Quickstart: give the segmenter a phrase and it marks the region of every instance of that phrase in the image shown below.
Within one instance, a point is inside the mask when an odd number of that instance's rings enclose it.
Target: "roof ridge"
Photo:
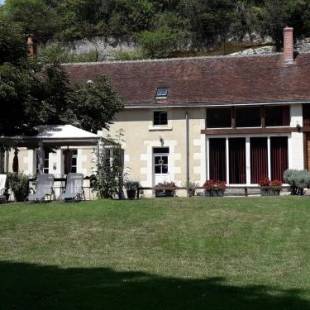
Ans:
[[[188,60],[189,61],[194,60],[213,59],[217,59],[240,58],[250,58],[267,57],[281,55],[283,54],[279,52],[275,52],[273,53],[265,54],[243,55],[227,55],[205,56],[198,56],[173,58],[151,59],[129,60],[118,60],[91,62],[68,63],[64,63],[60,65],[67,66],[74,66],[89,65],[112,64],[140,63],[165,62],[184,61]],[[302,54],[306,54],[304,53],[299,53]]]

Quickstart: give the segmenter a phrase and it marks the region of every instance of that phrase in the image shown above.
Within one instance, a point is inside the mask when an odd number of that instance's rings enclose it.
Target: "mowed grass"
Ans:
[[[131,309],[135,310],[150,309],[221,309],[225,310],[238,309],[310,309],[310,198],[284,197],[283,198],[165,199],[130,201],[98,201],[75,204],[54,203],[44,204],[13,204],[0,206],[0,309]]]

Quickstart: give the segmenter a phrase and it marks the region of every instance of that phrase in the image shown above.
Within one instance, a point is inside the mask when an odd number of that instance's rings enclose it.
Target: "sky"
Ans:
[[[5,0],[0,0],[0,4],[3,4]]]

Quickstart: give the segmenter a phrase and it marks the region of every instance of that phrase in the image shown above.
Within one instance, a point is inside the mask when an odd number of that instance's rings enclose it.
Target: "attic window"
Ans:
[[[168,88],[163,87],[159,87],[158,89],[157,87],[156,94],[156,98],[161,98],[163,99],[167,98],[168,94]]]

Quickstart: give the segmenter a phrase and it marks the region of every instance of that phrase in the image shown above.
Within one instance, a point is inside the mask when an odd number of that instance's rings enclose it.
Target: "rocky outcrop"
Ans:
[[[255,47],[247,49],[237,52],[230,54],[233,55],[247,56],[256,55],[261,55],[270,54],[274,52],[275,52],[275,47],[271,45],[260,47],[255,48]],[[295,50],[300,53],[309,52],[310,52],[310,38],[305,38],[307,39],[297,41],[295,45]]]

